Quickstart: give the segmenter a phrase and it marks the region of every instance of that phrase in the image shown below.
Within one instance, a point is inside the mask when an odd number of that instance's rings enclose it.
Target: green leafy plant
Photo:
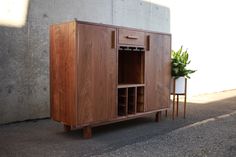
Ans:
[[[188,50],[183,51],[183,46],[181,46],[181,48],[177,51],[172,50],[171,55],[172,62],[171,65],[172,63],[172,68],[171,70],[172,76],[176,79],[180,77],[185,77],[190,78],[189,75],[197,71],[195,70],[191,70],[186,68],[188,64],[190,64],[191,61],[189,59],[189,55],[187,51]]]

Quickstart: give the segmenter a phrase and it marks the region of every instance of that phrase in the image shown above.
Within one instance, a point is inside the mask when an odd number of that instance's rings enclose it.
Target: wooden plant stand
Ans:
[[[187,91],[187,80],[185,77],[185,88],[184,93],[175,93],[176,85],[176,79],[174,79],[173,88],[173,93],[170,94],[173,95],[173,103],[172,108],[173,106],[172,111],[172,117],[173,121],[175,118],[175,114],[177,118],[178,117],[179,107],[179,96],[184,96],[184,118],[186,118],[186,107]]]

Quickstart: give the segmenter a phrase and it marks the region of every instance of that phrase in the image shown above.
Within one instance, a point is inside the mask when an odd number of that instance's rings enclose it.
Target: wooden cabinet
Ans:
[[[168,108],[169,104],[170,87],[170,64],[171,34],[153,32],[135,29],[112,26],[78,21],[73,21],[65,23],[52,25],[50,28],[50,88],[51,110],[51,116],[53,120],[63,123],[66,130],[78,127],[84,128],[84,137],[91,137],[91,127],[94,126],[130,119],[157,112]]]

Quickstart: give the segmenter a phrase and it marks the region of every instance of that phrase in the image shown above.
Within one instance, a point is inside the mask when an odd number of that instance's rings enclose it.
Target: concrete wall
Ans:
[[[0,110],[0,124],[11,122],[37,118],[48,117],[50,112],[49,105],[49,29],[49,25],[53,23],[57,23],[65,21],[69,21],[75,18],[79,20],[90,21],[100,23],[111,24],[132,27],[164,32],[170,32],[170,12],[168,8],[148,1],[138,0],[29,0],[28,17],[24,27],[19,28],[0,26]]]

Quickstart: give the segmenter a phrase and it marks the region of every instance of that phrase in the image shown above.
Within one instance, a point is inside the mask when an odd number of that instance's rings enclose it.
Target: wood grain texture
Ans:
[[[170,91],[170,83],[171,75],[170,70],[171,66],[170,53],[170,39],[168,35],[164,35],[155,33],[149,33],[148,36],[150,36],[150,50],[145,52],[145,82],[146,86],[145,91],[146,94],[145,99],[145,110],[147,111],[165,108],[168,107],[169,103]]]
[[[144,92],[144,88],[147,88],[145,87],[137,87],[137,112],[141,113],[145,111],[144,109],[145,105],[144,98],[146,93]]]
[[[170,90],[171,72],[171,36],[169,35],[161,35],[162,41],[162,46],[160,50],[160,51],[162,54],[162,90],[162,96],[163,96],[161,104],[162,106],[162,108],[168,108],[170,105]]]
[[[105,121],[113,119],[117,116],[116,111],[116,89],[117,85],[116,64],[116,49],[112,48],[112,40],[111,42],[112,33],[116,29],[99,26],[90,25],[82,24],[78,24],[78,39],[79,37],[78,46],[78,91],[78,124],[80,124],[98,121]]]
[[[144,84],[120,84],[116,87],[119,88],[123,88],[136,87],[142,87],[146,85]]]
[[[85,127],[84,133],[91,137],[91,126],[130,119],[166,109],[169,105],[170,83],[170,62],[171,38],[170,34],[149,32],[141,30],[127,28],[74,21],[50,26],[50,87],[51,117],[55,120],[64,123],[68,128],[81,127]],[[119,91],[125,90],[119,97],[125,96],[125,106],[123,116],[118,116],[118,90]],[[127,49],[119,47],[128,45]],[[118,60],[121,65],[118,66]]]
[[[145,36],[144,32],[140,31],[137,31],[125,29],[119,29],[118,40],[119,44],[132,45],[144,45],[144,34]]]
[[[76,125],[76,103],[77,99],[76,94],[77,92],[76,85],[77,84],[76,79],[76,33],[75,35],[76,29],[76,22],[66,23],[67,24],[55,25],[51,26],[50,31],[50,90],[51,112],[51,117],[55,120],[60,121],[66,124]]]
[[[160,44],[161,46],[161,40],[159,35],[157,34],[148,34],[149,37],[150,35],[150,50],[145,52],[145,85],[146,83],[145,90],[145,111],[149,111],[162,108],[161,107],[160,101],[161,97],[161,93],[159,93],[158,87],[161,81],[161,77],[160,79],[162,64],[161,55],[159,51],[158,50]]]
[[[89,139],[92,138],[92,130],[91,126],[85,126],[83,129],[83,136],[85,139]]]

